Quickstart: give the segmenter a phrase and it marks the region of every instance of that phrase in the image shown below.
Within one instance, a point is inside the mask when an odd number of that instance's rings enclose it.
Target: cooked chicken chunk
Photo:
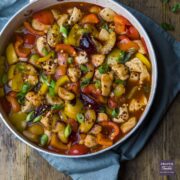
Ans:
[[[138,72],[131,72],[130,75],[129,81],[132,82],[138,82],[139,80],[139,76],[140,76]]]
[[[117,77],[122,80],[127,80],[129,77],[129,73],[128,69],[125,65],[121,64],[113,64],[115,65],[111,65],[113,66],[111,67],[113,72],[114,72]]]
[[[55,73],[57,65],[57,59],[50,59],[46,61],[41,64],[43,70],[47,72],[46,73],[50,75]]]
[[[92,135],[87,135],[84,141],[84,144],[88,147],[90,148],[96,146],[97,144],[96,137]]]
[[[77,82],[81,76],[81,72],[79,68],[75,67],[70,67],[69,66],[68,71],[67,73],[70,78],[72,82]]]
[[[129,105],[129,111],[132,112],[138,111],[142,109],[143,107],[147,105],[147,99],[145,95],[143,95],[138,99],[132,99]]]
[[[109,96],[110,93],[113,80],[113,78],[111,74],[103,74],[101,77],[101,85],[102,95],[105,96]]]
[[[88,57],[86,52],[84,51],[80,51],[78,55],[78,56],[75,57],[75,61],[79,64],[86,64],[88,61]]]
[[[100,49],[100,53],[104,54],[108,54],[113,48],[116,42],[116,33],[113,31],[112,30],[109,34],[109,36],[108,40],[106,40],[104,44]]]
[[[34,107],[32,103],[33,102],[31,102],[27,100],[25,100],[25,104],[21,107],[21,110],[22,112],[26,112],[27,113],[32,111]]]
[[[91,56],[92,65],[93,64],[96,68],[97,67],[103,64],[103,63],[105,59],[105,55],[99,54],[95,54]]]
[[[129,115],[128,108],[126,104],[123,104],[122,107],[119,108],[119,113],[117,117],[112,119],[114,120],[113,121],[117,123],[122,123],[128,120],[129,119]]]
[[[41,105],[42,103],[43,105],[44,97],[32,91],[30,92],[28,92],[25,97],[27,101],[31,102],[33,106],[37,107]]]
[[[69,21],[68,20],[68,24],[72,25],[76,23],[81,20],[82,16],[82,14],[81,10],[75,7],[74,7],[72,12],[72,16],[71,14]]]
[[[51,122],[52,120],[52,113],[49,111],[46,115],[42,117],[40,121],[47,130],[51,130],[52,128]]]
[[[104,9],[100,11],[100,15],[103,19],[104,20],[108,22],[113,22],[114,18],[114,17],[116,14],[112,9],[108,8],[104,8]]]
[[[122,124],[120,128],[121,130],[124,134],[131,130],[136,124],[137,122],[136,117],[131,117],[128,121],[123,124]]]
[[[102,131],[102,127],[99,125],[95,124],[93,128],[91,129],[90,134],[96,135]]]
[[[146,50],[141,40],[134,40],[134,42],[138,44],[139,48],[138,52],[142,54],[146,54]]]
[[[109,33],[106,29],[102,28],[99,34],[99,40],[103,41],[107,41],[109,38]]]
[[[62,26],[67,22],[68,18],[68,14],[63,14],[61,15],[60,15],[57,21],[57,24],[61,27]]]
[[[140,74],[140,82],[138,83],[143,84],[144,81],[149,81],[150,79],[150,74],[147,69],[145,65],[137,58],[135,58],[131,60],[126,63],[126,66],[128,66],[130,71],[133,72],[139,72]]]

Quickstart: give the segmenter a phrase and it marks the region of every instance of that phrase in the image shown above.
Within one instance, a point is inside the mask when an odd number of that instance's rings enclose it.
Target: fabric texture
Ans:
[[[86,158],[73,159],[67,158],[61,158],[50,155],[44,153],[40,153],[42,157],[47,160],[50,164],[58,170],[67,174],[71,176],[75,180],[91,180],[95,179],[102,180],[114,180],[118,178],[118,172],[120,168],[120,162],[133,159],[142,149],[148,140],[160,121],[167,110],[169,106],[180,90],[180,42],[178,42],[166,32],[162,29],[152,20],[141,13],[129,7],[125,6],[141,23],[146,30],[151,40],[154,47],[157,59],[158,69],[158,83],[156,95],[153,104],[147,117],[144,122],[132,136],[125,142],[120,146],[110,151],[108,151],[97,156]],[[0,30],[12,15],[19,9],[23,6],[29,2],[26,0],[0,0]]]

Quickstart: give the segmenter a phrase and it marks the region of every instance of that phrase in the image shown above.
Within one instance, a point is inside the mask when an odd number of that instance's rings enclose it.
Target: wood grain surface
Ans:
[[[142,151],[138,156],[138,157],[131,161],[123,163],[119,179],[128,180],[159,180],[163,179],[176,180],[180,180],[180,94],[171,106],[171,107],[148,143]],[[57,171],[49,165],[43,158],[38,155],[38,153],[19,141],[14,137],[0,120],[0,180],[66,180],[71,179],[62,173]],[[122,0],[120,1],[142,12],[146,15],[150,17],[155,21],[160,24],[162,22],[172,23],[175,27],[175,31],[170,33],[178,40],[180,40],[180,14],[174,14],[169,10],[172,5],[180,0],[170,0],[169,5],[165,5],[159,0]],[[163,177],[159,175],[159,164],[160,160],[175,160],[176,174],[175,176]]]

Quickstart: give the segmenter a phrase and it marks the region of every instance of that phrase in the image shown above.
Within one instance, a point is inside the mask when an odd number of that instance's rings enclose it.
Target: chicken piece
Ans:
[[[127,104],[123,104],[122,107],[119,108],[119,113],[117,117],[112,119],[114,122],[118,123],[122,123],[128,120],[129,118],[129,114]]]
[[[91,56],[92,65],[93,64],[96,68],[97,67],[103,64],[103,63],[105,59],[105,55],[99,54],[95,54]]]
[[[134,42],[138,44],[139,48],[138,52],[142,54],[146,54],[146,50],[141,40],[134,40]]]
[[[127,62],[126,61],[126,66],[128,67],[131,72],[139,72],[140,74],[140,79],[139,83],[142,84],[143,84],[144,81],[149,81],[150,79],[150,74],[147,69],[145,65],[137,58],[133,58],[133,59]]]
[[[68,14],[63,14],[61,15],[60,15],[57,21],[57,23],[59,26],[60,27],[64,25],[68,20]]]
[[[70,78],[72,82],[78,82],[78,81],[81,76],[81,72],[79,68],[75,67],[69,67],[67,73]]]
[[[81,20],[83,14],[82,14],[81,10],[75,7],[74,6],[72,13],[68,22],[68,24],[72,25],[76,23]]]
[[[63,104],[63,102],[59,97],[55,96],[55,97],[50,96],[47,92],[46,96],[46,100],[48,104],[53,105],[59,105]]]
[[[114,21],[114,17],[116,14],[112,9],[108,8],[104,8],[104,9],[100,11],[100,15],[102,18],[104,20],[108,22],[113,22]]]
[[[102,74],[101,79],[101,87],[102,95],[105,96],[109,96],[110,93],[113,80],[113,76],[110,74]]]
[[[27,93],[25,97],[27,101],[31,102],[33,106],[37,107],[43,104],[44,100],[44,97],[32,91],[31,91]]]
[[[108,121],[108,117],[106,113],[98,113],[97,121],[99,122]]]
[[[33,103],[27,100],[25,100],[25,104],[22,106],[21,107],[21,111],[23,112],[27,112],[25,113],[31,112],[34,108],[33,104],[31,104]]]
[[[85,139],[84,142],[85,145],[90,148],[96,146],[97,144],[96,137],[92,135],[90,135],[88,134]]]
[[[131,112],[135,112],[140,110],[145,106],[147,105],[147,99],[145,95],[143,95],[138,99],[132,99],[129,105],[129,111]]]
[[[136,124],[137,122],[136,117],[131,117],[128,121],[121,125],[120,130],[121,128],[122,133],[124,133],[124,134],[131,130]]]
[[[96,135],[100,133],[102,131],[102,127],[99,125],[95,124],[93,128],[91,129],[90,134]]]
[[[107,41],[109,38],[109,33],[106,29],[102,28],[99,34],[99,38],[98,36],[99,40],[103,41]]]
[[[86,64],[88,61],[88,57],[86,52],[84,51],[80,51],[78,55],[78,56],[75,57],[75,61],[79,64]]]
[[[138,72],[131,72],[130,75],[129,80],[130,82],[134,82],[134,83],[139,81],[139,77],[140,79],[139,75],[140,76]]]
[[[55,73],[57,66],[57,59],[50,59],[46,61],[41,64],[42,69],[45,71],[46,71],[46,73],[50,75],[55,74]]]
[[[40,121],[47,130],[51,130],[52,128],[52,122],[51,124],[52,118],[52,113],[50,110],[46,115],[42,117]]]
[[[105,41],[104,44],[100,49],[100,53],[103,54],[108,54],[113,48],[116,42],[116,33],[113,31],[112,30],[109,34],[109,36],[108,40]]]
[[[129,73],[128,69],[125,65],[121,64],[113,64],[115,65],[111,65],[113,66],[111,67],[113,72],[114,72],[117,77],[121,80],[127,80],[129,77]]]

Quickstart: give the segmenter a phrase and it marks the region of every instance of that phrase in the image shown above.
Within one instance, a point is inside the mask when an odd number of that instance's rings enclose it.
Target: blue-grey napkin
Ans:
[[[96,179],[101,180],[114,180],[118,178],[118,172],[120,168],[120,162],[124,160],[130,160],[134,158],[140,151],[144,146],[147,141],[155,129],[157,125],[162,118],[171,103],[180,90],[180,42],[178,42],[172,37],[162,29],[152,20],[141,13],[129,7],[125,6],[130,12],[134,14],[141,23],[146,30],[154,46],[157,58],[158,68],[158,83],[156,95],[153,103],[152,107],[148,116],[144,122],[134,134],[125,142],[120,146],[110,151],[100,154],[100,155],[87,158],[72,159],[66,158],[61,158],[50,155],[44,153],[40,153],[50,164],[58,170],[67,174],[71,176],[75,180],[92,180]],[[0,29],[4,26],[8,19],[19,9],[24,5],[28,3],[28,0],[0,0]]]

